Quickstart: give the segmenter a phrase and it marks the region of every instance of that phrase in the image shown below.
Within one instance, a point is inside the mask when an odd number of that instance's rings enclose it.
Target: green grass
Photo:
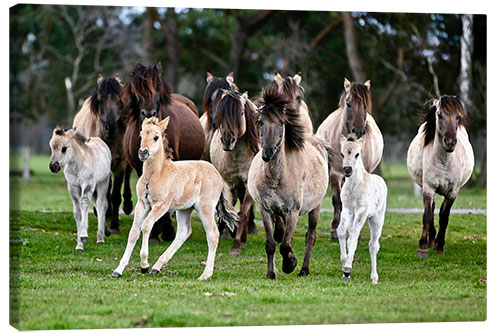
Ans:
[[[311,275],[297,278],[298,268],[290,276],[282,272],[279,250],[276,255],[277,281],[266,280],[266,259],[263,228],[259,226],[259,235],[249,235],[248,245],[238,257],[228,255],[232,240],[222,239],[219,244],[213,277],[209,281],[199,282],[195,279],[204,271],[201,262],[206,260],[207,248],[204,231],[197,217],[193,216],[193,234],[158,276],[142,275],[138,270],[140,244],[136,245],[129,265],[120,279],[108,278],[123,254],[132,216],[121,216],[122,233],[106,239],[106,245],[96,246],[96,217],[89,213],[89,239],[83,253],[75,252],[76,227],[71,213],[72,205],[61,175],[50,175],[47,156],[34,156],[32,163],[35,174],[29,185],[22,185],[19,178],[11,178],[11,188],[18,188],[19,201],[10,215],[11,305],[11,324],[20,330],[187,326],[272,325],[444,321],[481,321],[486,319],[486,215],[452,215],[447,233],[446,254],[440,257],[430,250],[428,259],[417,258],[415,254],[421,229],[421,214],[387,213],[378,258],[379,285],[370,284],[369,231],[365,225],[356,254],[351,283],[342,283],[338,243],[330,240],[327,235],[332,213],[322,213],[311,263]],[[389,186],[389,207],[421,207],[421,198],[411,197],[411,183],[402,166],[394,165],[384,175]],[[454,208],[486,208],[486,191],[463,188]],[[302,264],[306,219],[302,216],[294,236],[294,252]],[[169,244],[150,244],[150,264],[154,263]],[[326,198],[323,207],[331,209],[331,200]],[[59,212],[44,212],[40,210],[55,210]]]

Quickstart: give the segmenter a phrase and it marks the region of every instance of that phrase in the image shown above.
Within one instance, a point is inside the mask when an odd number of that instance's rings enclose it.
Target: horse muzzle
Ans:
[[[221,138],[222,147],[224,151],[232,151],[234,148],[237,141],[236,138],[231,137],[231,138],[227,139],[229,140],[223,139]]]
[[[353,171],[352,172],[352,167],[346,167],[348,166],[344,167],[343,166],[342,170],[345,177],[349,177],[351,176]]]
[[[264,162],[268,162],[273,158],[275,154],[277,149],[274,147],[270,148],[264,148],[262,151],[262,158]]]
[[[58,162],[54,162],[49,164],[49,168],[52,173],[58,173],[61,169],[61,167],[59,163]]]
[[[443,140],[443,146],[446,152],[450,153],[453,152],[456,146],[457,140],[456,138],[450,138],[444,137]]]
[[[147,118],[157,117],[157,111],[155,110],[144,110],[144,109],[140,111],[141,119],[142,120],[143,120]]]
[[[139,149],[138,156],[139,160],[143,162],[146,161],[149,157],[149,153],[148,149]]]

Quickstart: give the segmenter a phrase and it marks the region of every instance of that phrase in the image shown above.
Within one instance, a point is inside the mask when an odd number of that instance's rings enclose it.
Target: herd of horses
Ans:
[[[127,83],[123,84],[117,75],[108,79],[98,75],[96,88],[75,117],[72,129],[55,128],[50,144],[51,150],[50,170],[55,173],[63,168],[73,202],[78,233],[76,250],[81,250],[88,237],[88,206],[93,201],[98,220],[97,243],[104,243],[104,236],[119,232],[119,213],[123,196],[123,210],[127,215],[133,211],[129,176],[134,168],[139,178],[136,189],[138,198],[125,252],[112,277],[119,277],[128,263],[139,234],[143,235],[140,266],[143,273],[157,274],[191,234],[190,215],[194,209],[202,222],[207,235],[208,255],[204,271],[199,280],[211,277],[219,237],[233,237],[230,254],[238,255],[246,245],[247,235],[256,233],[254,203],[258,204],[266,235],[267,278],[276,279],[274,260],[276,242],[280,243],[283,273],[292,273],[298,263],[292,249],[293,234],[299,217],[308,213],[305,256],[298,276],[308,275],[322,201],[330,183],[334,210],[330,236],[339,239],[344,282],[349,280],[360,230],[367,219],[371,233],[369,246],[372,264],[371,281],[377,284],[376,259],[386,209],[387,187],[383,179],[372,173],[382,160],[383,136],[372,115],[370,81],[358,83],[345,80],[338,108],[325,119],[314,133],[301,82],[301,73],[283,78],[276,70],[273,81],[254,99],[250,99],[247,92],[241,93],[231,72],[225,77],[215,77],[208,72],[201,118],[195,104],[187,98],[173,92],[162,78],[161,64],[146,66],[137,62]],[[412,179],[422,187],[424,203],[423,229],[417,253],[421,257],[428,256],[428,247],[434,247],[434,253],[444,253],[445,234],[451,207],[460,189],[470,178],[474,164],[473,152],[465,129],[466,113],[460,100],[454,96],[443,96],[428,103],[425,117],[408,150],[407,165]],[[173,242],[149,271],[148,243],[161,240]],[[436,193],[445,197],[441,207],[437,237],[434,225],[434,198]],[[170,214],[176,212],[177,233],[173,227]],[[240,204],[239,212],[234,207],[238,200]],[[110,221],[110,229],[105,224],[105,220]]]

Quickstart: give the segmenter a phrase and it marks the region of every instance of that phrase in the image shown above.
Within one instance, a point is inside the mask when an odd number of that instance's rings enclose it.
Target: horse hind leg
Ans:
[[[105,219],[106,221],[106,214],[108,206],[107,196],[108,192],[108,180],[99,184],[98,184],[95,191],[96,195],[95,205],[97,208],[98,227],[97,238],[97,244],[104,244],[104,238],[106,233],[105,229],[106,229]]]
[[[164,241],[172,241],[175,237],[175,230],[172,224],[171,218],[169,213],[167,212],[155,223],[151,232],[150,241],[152,243],[158,243],[160,240],[159,236],[161,234]]]
[[[452,196],[446,196],[440,208],[439,219],[439,229],[434,247],[434,253],[439,254],[444,254],[445,236],[447,227],[449,220],[449,215],[453,204],[456,198],[456,194]]]
[[[320,205],[308,214],[308,229],[305,236],[306,247],[304,259],[303,264],[298,276],[304,276],[309,275],[310,257],[311,259],[312,249],[316,240],[316,227],[319,219],[320,213]]]
[[[383,225],[385,216],[384,215],[385,210],[378,214],[368,219],[368,223],[370,228],[370,233],[371,235],[369,245],[369,249],[371,260],[371,279],[373,284],[378,284],[377,261],[377,254],[380,248],[379,240],[381,235]]]
[[[120,234],[119,227],[119,210],[121,202],[121,188],[123,180],[123,170],[116,170],[114,173],[114,180],[111,198],[112,218],[110,226],[110,230],[111,234]]]
[[[240,246],[241,248],[246,242],[246,235],[247,237],[246,230],[247,230],[250,211],[253,207],[253,200],[247,190],[245,190],[244,198],[241,202],[241,205],[239,213],[239,222],[233,243],[232,247],[229,253],[235,255],[239,255],[241,252]]]
[[[219,232],[214,217],[215,210],[215,206],[208,202],[207,203],[201,204],[197,210],[198,213],[205,229],[208,246],[208,252],[207,259],[204,271],[198,279],[200,281],[209,279],[213,273],[215,256],[218,244],[219,238]]]
[[[334,208],[334,212],[333,219],[331,225],[331,231],[330,235],[331,239],[338,239],[337,233],[337,229],[340,222],[341,213],[342,209],[342,204],[340,195],[341,189],[341,179],[336,175],[332,173],[330,177],[331,186],[332,190],[332,203]]]

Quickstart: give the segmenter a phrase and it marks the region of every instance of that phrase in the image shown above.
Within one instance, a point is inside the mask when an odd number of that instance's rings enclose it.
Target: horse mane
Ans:
[[[144,100],[152,97],[156,93],[158,93],[160,98],[159,101],[160,106],[168,105],[171,101],[171,91],[167,84],[162,80],[160,72],[153,66],[147,66],[137,63],[130,75],[130,79],[122,90],[122,99],[123,107],[120,115],[125,123],[132,119],[134,120],[138,120],[140,115],[138,108],[138,99]]]
[[[90,108],[91,112],[98,116],[99,112],[99,104],[98,95],[105,96],[112,95],[116,95],[120,94],[122,87],[120,83],[114,78],[106,78],[101,81],[96,87],[93,92],[90,98]]]
[[[229,132],[234,135],[236,135],[241,125],[240,120],[241,103],[240,101],[241,93],[235,91],[231,91],[221,99],[217,105],[215,112],[215,119],[216,123],[225,128]],[[245,135],[248,143],[253,152],[256,153],[259,151],[259,144],[260,140],[257,131],[255,115],[255,109],[251,102],[247,101],[244,106],[244,113],[246,124],[246,128]],[[239,110],[236,112],[233,110]]]
[[[372,110],[371,93],[368,87],[363,84],[352,82],[351,84],[350,91],[351,97],[354,104],[355,108],[360,109],[364,109],[367,113],[371,114]],[[346,101],[346,96],[347,94],[345,90],[344,90],[341,95],[338,106],[342,108]]]
[[[207,123],[208,129],[211,129],[213,125],[212,117],[210,117],[210,108],[211,104],[217,102],[216,100],[212,100],[212,97],[216,91],[223,89],[233,91],[238,91],[237,85],[230,85],[226,78],[214,77],[211,81],[206,87],[203,99],[203,109],[205,113],[207,113],[208,122]],[[220,99],[220,94],[219,97]]]
[[[90,138],[88,138],[79,132],[78,133],[76,128],[65,129],[60,126],[57,126],[54,131],[54,134],[60,136],[64,136],[67,132],[71,130],[74,132],[74,136],[75,140],[79,145],[84,146],[86,142],[90,141]]]
[[[466,126],[468,121],[463,105],[459,98],[455,96],[444,95],[439,98],[440,110],[446,114],[451,115],[456,114],[459,118],[459,126]],[[434,100],[430,100],[425,103],[427,107],[424,114],[422,124],[424,124],[423,133],[424,131],[424,146],[426,146],[434,140],[436,129],[436,118],[437,104]]]
[[[269,118],[276,123],[276,120],[285,125],[285,147],[292,151],[296,151],[302,149],[305,143],[305,129],[302,123],[299,110],[296,108],[290,106],[294,104],[285,95],[278,92],[277,85],[272,84],[263,89],[262,94],[257,101],[259,108],[260,116]]]
[[[166,130],[162,132],[162,142],[165,154],[166,154],[166,158],[170,160],[173,159],[173,151],[170,147],[166,132]],[[154,117],[153,118],[149,118],[148,121],[150,121],[150,123],[156,126],[159,126],[160,121],[158,118]]]

